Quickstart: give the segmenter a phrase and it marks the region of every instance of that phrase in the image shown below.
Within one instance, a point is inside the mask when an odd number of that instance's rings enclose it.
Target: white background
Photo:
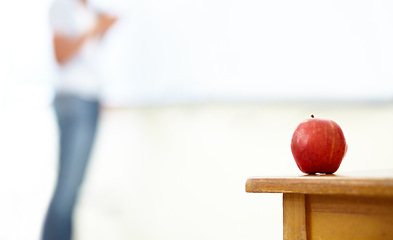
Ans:
[[[77,240],[123,240],[262,239],[282,239],[281,195],[246,194],[243,189],[247,177],[258,175],[301,175],[290,154],[289,141],[296,125],[311,114],[336,120],[342,126],[349,145],[348,153],[338,173],[392,168],[393,149],[393,107],[390,101],[393,94],[392,68],[393,58],[393,4],[389,1],[269,1],[174,0],[159,1],[96,0],[95,5],[119,15],[120,20],[103,44],[102,73],[106,83],[105,100],[107,105],[131,107],[120,109],[105,109],[92,162],[77,214]],[[0,240],[37,240],[56,174],[57,136],[55,120],[49,104],[52,96],[50,84],[55,73],[47,17],[50,0],[0,1],[0,191]],[[204,103],[186,105],[180,103]]]

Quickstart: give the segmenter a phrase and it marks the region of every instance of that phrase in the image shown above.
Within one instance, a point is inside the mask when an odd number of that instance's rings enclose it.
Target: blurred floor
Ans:
[[[348,153],[337,173],[375,169],[393,168],[393,104],[338,104],[264,103],[260,104],[210,104],[175,106],[121,108],[106,109],[103,115],[95,150],[79,204],[77,219],[77,240],[135,239],[139,240],[248,239],[282,239],[281,195],[275,194],[248,194],[243,191],[247,177],[259,175],[301,175],[295,164],[290,151],[290,138],[297,124],[311,114],[321,117],[334,119],[342,126],[349,146]],[[56,166],[56,128],[51,108],[38,108],[34,109],[6,109],[0,120],[0,147],[0,188],[3,194],[0,200],[0,240],[37,240],[43,215],[52,189]]]

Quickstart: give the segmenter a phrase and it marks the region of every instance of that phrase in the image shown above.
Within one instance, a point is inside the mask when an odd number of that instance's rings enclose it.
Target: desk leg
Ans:
[[[305,196],[304,194],[284,193],[283,196],[283,236],[284,240],[307,240],[306,210]]]

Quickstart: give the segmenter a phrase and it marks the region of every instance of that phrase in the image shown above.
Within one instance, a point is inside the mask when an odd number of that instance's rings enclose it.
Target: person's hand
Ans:
[[[96,34],[102,37],[103,37],[109,28],[117,21],[117,17],[104,14],[100,14],[98,17],[98,19],[95,31],[96,31]]]

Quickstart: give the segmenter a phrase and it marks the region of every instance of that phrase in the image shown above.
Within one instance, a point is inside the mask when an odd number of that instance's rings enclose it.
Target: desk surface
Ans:
[[[246,180],[246,192],[255,193],[291,193],[314,194],[348,194],[352,195],[387,196],[393,196],[393,169],[389,170],[362,172],[343,174],[311,175],[272,177],[252,177]]]

